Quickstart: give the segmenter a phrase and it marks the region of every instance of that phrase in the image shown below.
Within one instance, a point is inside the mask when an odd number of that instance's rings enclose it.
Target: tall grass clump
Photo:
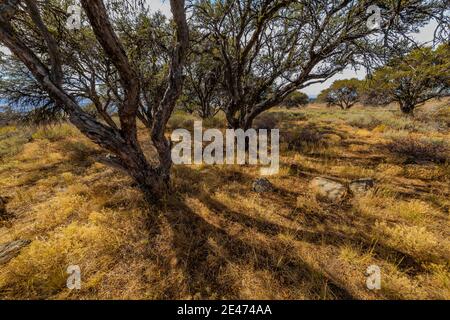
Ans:
[[[76,128],[68,124],[59,124],[57,125],[47,126],[39,128],[36,132],[32,135],[33,139],[40,140],[47,140],[51,142],[55,142],[70,137],[75,137],[79,134]]]
[[[31,137],[31,130],[23,128],[19,129],[19,128],[12,126],[5,127],[0,127],[0,161],[8,157],[12,157],[22,151],[24,145],[30,141]]]
[[[448,162],[450,159],[450,148],[447,142],[439,140],[421,137],[421,138],[410,135],[406,136],[393,137],[391,141],[386,146],[388,151],[408,162],[426,161],[441,164]]]
[[[315,125],[310,123],[303,127],[296,129],[292,131],[288,131],[283,134],[281,138],[283,143],[287,143],[287,149],[290,151],[299,151],[303,152],[313,150],[313,149],[327,147],[328,145],[326,137],[324,133]]]

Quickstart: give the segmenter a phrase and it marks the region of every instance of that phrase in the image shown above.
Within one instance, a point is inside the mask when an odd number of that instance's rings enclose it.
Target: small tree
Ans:
[[[377,70],[370,80],[370,87],[377,95],[387,97],[386,103],[394,102],[398,103],[402,112],[408,115],[412,115],[415,109],[429,100],[435,98],[440,98],[450,94],[450,44],[444,44],[434,50],[430,47],[425,47],[416,49],[404,57],[394,59],[385,66]]]
[[[210,118],[216,115],[224,105],[224,97],[220,85],[220,78],[222,74],[222,66],[213,52],[210,52],[212,45],[202,38],[201,34],[193,32],[191,35],[191,47],[189,51],[188,59],[185,70],[186,75],[183,95],[181,102],[187,112],[192,113],[196,112],[202,119]]]
[[[349,109],[355,105],[359,101],[360,97],[360,91],[362,86],[361,81],[355,78],[345,80],[338,80],[333,83],[330,88],[326,89],[318,96],[318,100],[322,102],[326,102],[330,106],[334,105],[338,106],[342,109],[345,110]]]
[[[376,88],[371,87],[369,83],[371,81],[366,81],[365,84],[361,90],[360,95],[360,102],[365,106],[384,106],[392,102],[391,98],[387,95],[382,93]]]
[[[291,108],[296,108],[301,106],[305,106],[309,103],[309,99],[308,95],[302,92],[296,91],[295,91],[289,95],[283,102],[286,107]]]

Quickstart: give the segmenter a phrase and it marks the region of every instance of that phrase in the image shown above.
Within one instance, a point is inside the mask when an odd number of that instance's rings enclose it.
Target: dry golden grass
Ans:
[[[357,108],[346,112],[321,106],[313,106],[302,110],[277,110],[277,118],[281,117],[282,132],[302,132],[303,128],[313,128],[312,139],[320,136],[319,143],[298,144],[293,149],[286,143],[282,145],[280,174],[269,178],[276,188],[274,192],[259,195],[251,191],[252,180],[258,176],[258,168],[247,166],[178,166],[173,169],[173,196],[163,207],[148,207],[129,178],[94,161],[100,151],[68,125],[36,131],[29,142],[18,139],[12,153],[5,152],[0,167],[0,195],[12,197],[6,208],[15,218],[0,225],[0,243],[27,238],[33,242],[6,265],[0,266],[0,298],[83,299],[450,299],[450,244],[449,240],[450,174],[448,164],[418,163],[405,164],[394,154],[387,153],[385,146],[396,136],[408,134],[450,141],[450,133],[418,120],[404,119],[391,109]],[[344,182],[370,176],[377,180],[376,188],[367,194],[336,205],[320,202],[313,197],[306,186],[315,176],[327,176]],[[366,287],[365,269],[372,264],[380,265],[382,272],[382,290],[370,292]],[[66,287],[66,270],[69,265],[80,265],[82,273],[82,290],[69,291]],[[178,114],[171,124],[192,122]],[[369,116],[368,122],[356,121]],[[6,133],[15,129],[1,129]]]

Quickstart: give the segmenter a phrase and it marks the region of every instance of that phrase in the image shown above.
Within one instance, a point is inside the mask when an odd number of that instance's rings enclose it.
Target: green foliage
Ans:
[[[351,108],[353,106],[358,102],[360,98],[360,94],[364,85],[364,82],[355,78],[350,79],[337,80],[327,89],[323,90],[318,97],[318,101],[325,103],[331,106],[334,105],[338,106],[342,109],[346,110]]]
[[[450,45],[444,43],[435,50],[429,47],[425,47],[416,49],[410,52],[406,57],[394,59],[385,66],[377,70],[371,78],[369,87],[372,92],[379,96],[389,97],[388,102],[394,101],[398,103],[403,113],[412,114],[415,108],[421,105],[430,99],[442,97],[450,94]]]
[[[294,91],[289,95],[287,97],[284,101],[284,105],[289,108],[293,108],[302,106],[306,106],[309,102],[309,98],[307,94],[298,91]]]

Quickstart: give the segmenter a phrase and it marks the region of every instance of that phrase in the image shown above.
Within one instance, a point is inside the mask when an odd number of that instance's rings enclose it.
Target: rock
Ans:
[[[22,249],[31,243],[31,241],[27,240],[16,240],[18,241],[14,241],[0,245],[0,265],[7,263],[18,255]]]
[[[272,184],[268,179],[264,178],[261,178],[254,181],[252,187],[253,191],[258,192],[256,193],[261,193],[273,191],[274,188]]]
[[[365,178],[356,180],[350,182],[349,187],[350,191],[355,195],[361,195],[365,194],[369,190],[374,187],[375,183],[374,179],[370,178]]]
[[[310,182],[310,187],[315,194],[320,198],[333,202],[340,202],[344,199],[347,194],[347,188],[342,184],[332,180],[320,177],[316,177]]]

